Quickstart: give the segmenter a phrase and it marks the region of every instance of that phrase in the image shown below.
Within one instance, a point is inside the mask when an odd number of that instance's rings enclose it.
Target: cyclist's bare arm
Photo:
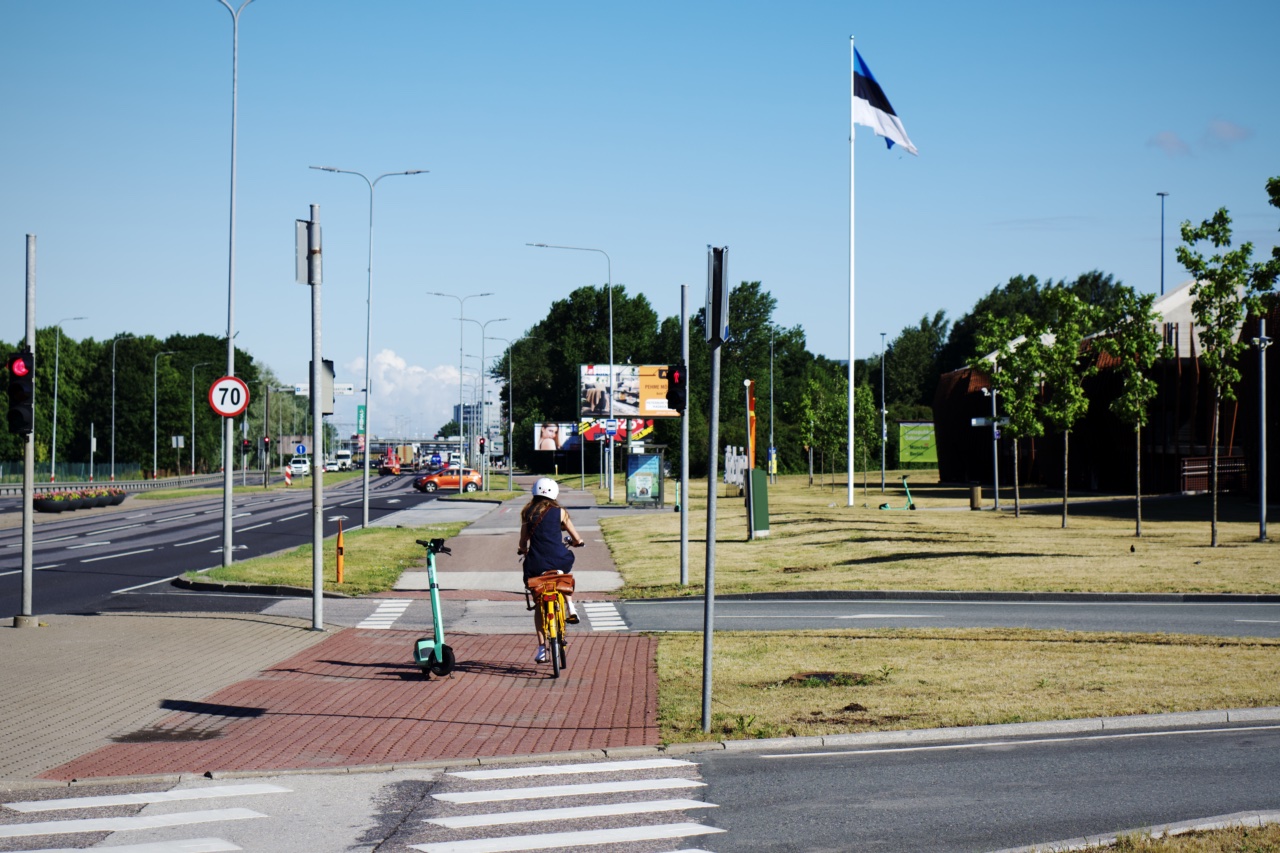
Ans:
[[[522,524],[517,554],[519,555],[523,555],[527,554],[527,550],[529,538],[529,529],[527,524]]]
[[[570,535],[571,543],[574,547],[581,547],[585,545],[585,541],[580,537],[570,518],[567,510],[563,510],[561,514],[562,520],[562,529]]]

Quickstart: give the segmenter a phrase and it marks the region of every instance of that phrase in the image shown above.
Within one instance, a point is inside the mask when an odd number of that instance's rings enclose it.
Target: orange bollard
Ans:
[[[341,585],[344,581],[344,539],[341,520],[339,520],[339,530],[336,542],[336,582]]]

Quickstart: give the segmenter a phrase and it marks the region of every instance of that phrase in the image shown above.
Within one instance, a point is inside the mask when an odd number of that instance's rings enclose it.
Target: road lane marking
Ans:
[[[1066,743],[1078,741],[1093,741],[1148,738],[1187,735],[1273,730],[1280,729],[1280,725],[1257,726],[1204,729],[1183,729],[1166,731],[1070,736],[1021,740],[990,740],[973,742],[904,747],[892,747],[781,754],[763,754],[761,758],[780,759],[861,755],[991,748],[1009,748],[1018,746]]]
[[[895,614],[891,613],[879,614],[858,614],[818,615],[798,614],[794,615],[778,614],[761,614],[747,615],[721,614],[717,613],[716,619],[786,619],[790,620],[807,619],[862,619],[895,618],[905,619],[910,618],[941,618],[935,615],[913,614]]]
[[[468,804],[517,800],[634,792],[682,788],[705,787],[705,783],[679,778],[633,780],[616,782],[516,788],[498,790],[440,794],[432,794],[434,799],[457,804]]]
[[[543,822],[611,816],[630,815],[669,811],[681,811],[700,808],[716,808],[716,804],[686,799],[663,800],[608,804],[486,814],[428,820],[425,822],[452,829],[486,827],[529,822]]]
[[[32,544],[35,546],[72,540],[79,538],[79,535],[73,535],[56,538],[39,540],[33,540]],[[18,548],[22,546],[22,542],[16,542],[5,546],[7,548]]]
[[[189,513],[187,514],[168,517],[161,519],[157,519],[157,523],[160,523],[189,518],[196,517],[198,513]]]
[[[188,545],[197,544],[215,540],[220,538],[216,535],[182,543],[177,543],[172,547],[182,547]]]
[[[109,532],[137,528],[143,526],[141,523],[136,524],[126,525],[103,529],[91,532],[86,534],[91,536]]]
[[[117,554],[84,559],[79,562],[85,563],[104,560],[137,555],[154,551],[156,549],[150,548],[145,549]]]
[[[50,565],[38,566],[33,567],[33,571],[55,568],[65,564],[48,564]],[[24,570],[18,569],[6,572],[0,572],[0,577],[19,574]]]
[[[0,838],[14,838],[30,836],[95,832],[112,832],[170,827],[191,824],[267,817],[265,815],[248,809],[236,808],[144,816],[67,820],[0,826]]]
[[[3,803],[6,808],[25,813],[82,808],[97,808],[123,805],[144,804],[278,793],[291,793],[292,789],[270,784],[250,783],[246,784],[215,786],[177,790],[111,795],[78,797],[37,801]]]
[[[559,849],[565,847],[665,840],[726,832],[726,830],[695,823],[681,823],[610,829],[587,830],[536,835],[513,836],[409,846],[424,853],[505,853],[512,851]]]
[[[304,517],[308,515],[308,513],[301,513],[299,514],[278,519],[278,521],[282,522],[295,519]]]
[[[627,625],[613,602],[583,602],[578,605],[586,612],[590,628],[595,631],[618,631],[627,630]]]
[[[488,770],[466,771],[451,771],[447,775],[470,780],[489,780],[536,776],[645,770],[696,766],[695,762],[677,759],[663,758],[542,766],[501,768]]]
[[[71,550],[96,546],[110,545],[112,541],[106,540],[108,541],[91,542],[79,544],[77,545],[67,546],[67,550]]]
[[[1262,620],[1240,619],[1235,620],[1236,623],[1249,623],[1272,624],[1280,624],[1280,620]]]
[[[362,629],[390,629],[395,622],[400,618],[411,604],[411,600],[393,600],[384,601],[378,605],[374,612],[355,627]]]
[[[240,533],[246,532],[268,526],[274,522],[267,522],[249,527],[238,528],[235,532]]]

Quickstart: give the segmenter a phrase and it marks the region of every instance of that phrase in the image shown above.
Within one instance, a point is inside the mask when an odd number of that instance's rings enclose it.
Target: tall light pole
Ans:
[[[608,418],[613,421],[614,387],[615,374],[614,364],[613,307],[611,277],[611,259],[605,251],[596,248],[556,245],[541,243],[527,243],[528,246],[544,248],[596,252],[605,256],[607,264],[607,280],[609,327],[609,380],[608,384],[609,404]],[[614,499],[614,441],[611,437],[607,444],[607,450],[609,473],[609,484],[608,491],[610,504]]]
[[[1165,199],[1170,193],[1161,191],[1157,193],[1161,200],[1161,250],[1160,267],[1161,271],[1160,276],[1160,294],[1164,296],[1164,275],[1165,253],[1164,239],[1165,237]]]
[[[253,0],[244,0],[237,9],[226,0],[218,0],[232,16],[233,27],[231,123],[229,214],[227,343],[227,376],[235,376],[235,282],[237,175],[238,85],[238,26],[241,13]],[[233,474],[234,444],[234,418],[223,418],[223,467],[224,471],[223,498],[222,565],[229,566],[232,561]]]
[[[776,483],[776,476],[775,472],[776,464],[775,456],[776,450],[774,431],[774,356],[776,329],[772,322],[770,328],[770,423],[768,461],[768,472],[770,476],[770,482]]]
[[[158,361],[159,357],[175,354],[177,351],[164,351],[156,354],[153,358],[153,477],[153,481],[157,479],[158,457]]]
[[[464,297],[453,294],[438,292],[425,292],[429,295],[456,299],[459,303],[460,325],[459,365],[459,407],[458,412],[459,434],[459,450],[460,458],[464,456],[465,438],[465,413],[463,397],[463,356],[464,340],[465,300],[492,295],[491,292],[469,295]]]
[[[886,333],[881,332],[882,343],[880,360],[881,374],[881,403],[882,427],[881,470],[881,491],[884,495],[886,484],[885,480],[886,468],[887,432],[887,418],[885,372],[885,343]]]
[[[61,324],[70,321],[87,319],[83,317],[72,317],[59,320],[55,327],[56,338],[55,351],[55,381],[53,405],[51,455],[50,482],[55,482],[56,477],[57,421],[58,387],[58,381],[60,373],[59,367]]]
[[[1259,495],[1260,517],[1258,542],[1267,542],[1267,492],[1266,485],[1267,471],[1266,448],[1267,437],[1266,424],[1267,411],[1266,400],[1266,351],[1274,341],[1266,335],[1266,322],[1264,317],[1259,319],[1258,336],[1252,342],[1259,350],[1259,478]]]
[[[111,454],[110,481],[115,482],[114,462],[115,458],[115,409],[116,387],[116,346],[121,339],[134,337],[130,332],[114,337],[112,345],[112,379]]]
[[[508,411],[506,437],[504,449],[507,462],[508,480],[508,491],[513,491],[513,427],[514,419],[513,396],[513,352],[514,346],[513,342],[507,339],[496,337],[489,338],[507,344],[507,356],[509,372],[508,379]]]
[[[365,382],[364,389],[365,427],[365,449],[363,455],[362,520],[363,527],[368,527],[370,519],[369,512],[370,464],[371,414],[371,341],[373,232],[375,186],[386,176],[426,174],[427,170],[416,169],[382,174],[371,180],[364,174],[358,171],[341,169],[334,167],[312,166],[308,168],[335,173],[355,175],[365,181],[369,190],[368,260],[367,273],[366,330]]]
[[[199,367],[208,366],[215,362],[201,362],[193,365],[191,369],[191,410],[190,461],[190,472],[193,477],[195,474],[195,376],[195,372]]]
[[[482,323],[477,320],[467,319],[466,322],[472,322],[481,327],[481,351],[480,362],[482,395],[481,396],[481,419],[480,432],[487,440],[487,412],[485,408],[485,396],[483,392],[485,379],[485,345],[487,325],[493,322],[505,322],[508,318],[495,318]],[[488,448],[482,457],[481,473],[484,492],[489,490],[488,459]]]

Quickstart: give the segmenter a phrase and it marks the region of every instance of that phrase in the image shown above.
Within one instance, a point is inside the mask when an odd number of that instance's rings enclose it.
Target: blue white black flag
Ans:
[[[877,135],[885,138],[888,147],[898,144],[914,155],[918,155],[918,151],[908,137],[901,121],[896,114],[880,85],[855,49],[854,56],[853,88],[852,105],[854,122],[871,128]]]

